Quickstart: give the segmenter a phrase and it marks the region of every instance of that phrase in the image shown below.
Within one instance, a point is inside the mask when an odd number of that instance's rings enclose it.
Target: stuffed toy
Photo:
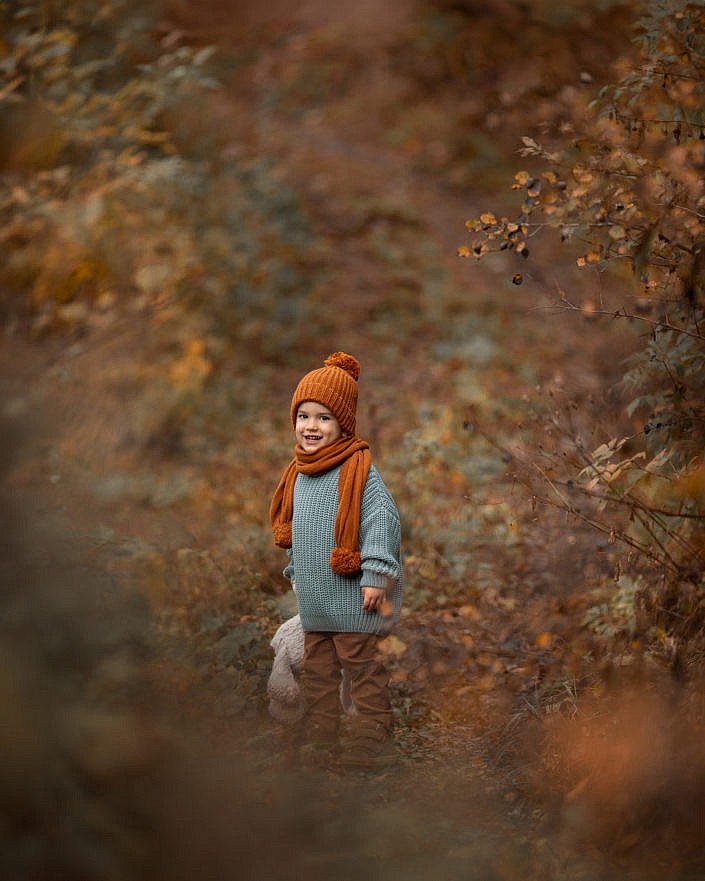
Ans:
[[[304,634],[299,615],[295,615],[280,626],[274,635],[270,644],[275,653],[271,672],[267,686],[267,693],[269,700],[269,711],[273,718],[284,723],[293,723],[302,717],[304,709],[298,678],[301,672],[304,654]],[[350,677],[344,670],[341,677],[340,694],[341,703],[345,712],[352,715],[356,712],[350,693]]]

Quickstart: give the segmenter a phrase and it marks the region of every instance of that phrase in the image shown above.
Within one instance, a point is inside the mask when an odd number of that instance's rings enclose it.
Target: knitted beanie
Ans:
[[[345,434],[351,435],[355,434],[358,391],[357,382],[360,372],[360,363],[352,356],[342,352],[336,352],[325,359],[324,367],[311,371],[301,379],[293,395],[291,406],[292,425],[296,423],[296,414],[299,406],[306,401],[313,401],[326,407],[333,413]]]

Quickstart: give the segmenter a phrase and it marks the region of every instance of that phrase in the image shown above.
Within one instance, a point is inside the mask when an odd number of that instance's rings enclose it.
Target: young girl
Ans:
[[[270,513],[275,543],[288,551],[289,563],[284,572],[295,588],[304,637],[302,688],[305,709],[304,754],[336,751],[340,723],[339,696],[341,669],[347,670],[351,683],[351,696],[357,710],[350,740],[340,759],[343,764],[354,766],[381,766],[395,759],[391,739],[392,722],[387,671],[378,656],[378,641],[390,630],[400,611],[402,588],[399,515],[393,500],[371,460],[368,444],[355,434],[360,365],[353,356],[339,352],[327,357],[324,366],[303,376],[294,393],[290,411],[296,439],[295,457],[286,468],[273,497]]]

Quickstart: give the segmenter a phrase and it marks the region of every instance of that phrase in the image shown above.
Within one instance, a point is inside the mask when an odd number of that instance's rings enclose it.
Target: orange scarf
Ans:
[[[368,443],[355,436],[343,437],[313,453],[307,453],[298,443],[295,448],[295,457],[286,468],[275,491],[270,507],[270,518],[275,544],[283,548],[292,548],[292,529],[294,484],[298,473],[316,476],[342,464],[338,481],[339,504],[334,527],[335,546],[331,554],[330,563],[331,569],[339,575],[354,576],[360,569],[359,532],[361,501],[371,462]]]

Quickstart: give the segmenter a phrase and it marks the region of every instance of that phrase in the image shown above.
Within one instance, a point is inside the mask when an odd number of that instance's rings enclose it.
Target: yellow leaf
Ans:
[[[466,258],[470,257],[470,249],[466,246],[460,246],[457,250],[457,255]]]
[[[495,225],[497,221],[495,215],[490,212],[486,212],[480,215],[480,219],[484,225]]]
[[[481,613],[477,607],[471,604],[466,604],[459,608],[458,611],[461,617],[466,618],[473,620],[477,620],[482,617]]]
[[[400,656],[406,651],[407,646],[403,641],[393,634],[392,634],[383,639],[379,644],[379,650],[386,655]]]

